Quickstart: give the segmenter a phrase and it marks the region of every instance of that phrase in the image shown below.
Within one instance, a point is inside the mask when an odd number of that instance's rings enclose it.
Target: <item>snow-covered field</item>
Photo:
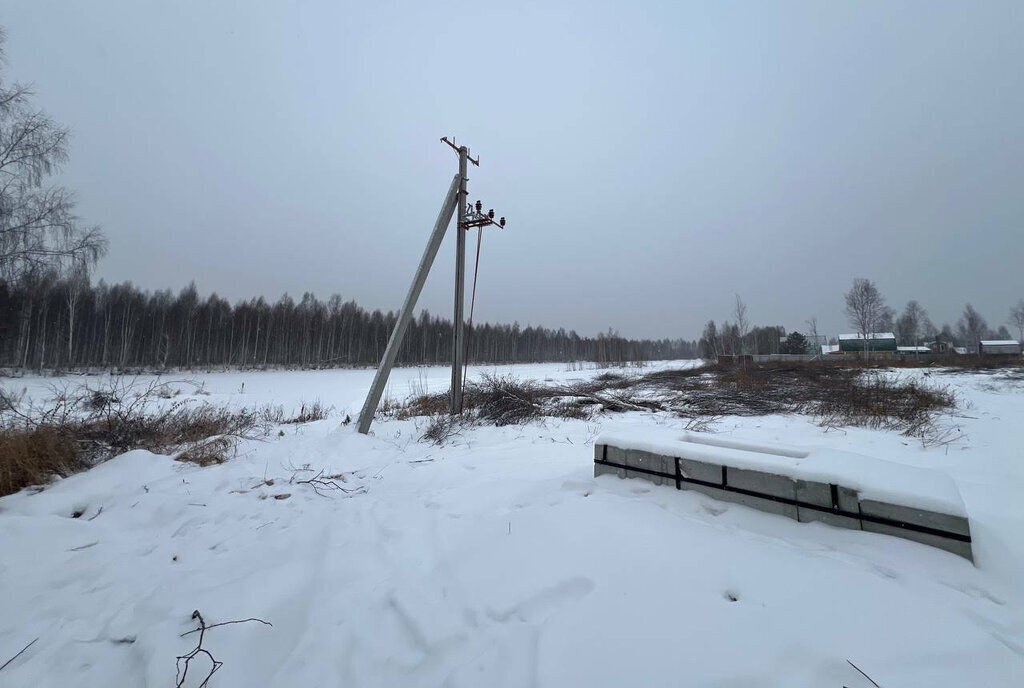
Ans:
[[[253,621],[209,629],[202,643],[222,665],[210,686],[871,686],[849,660],[883,686],[1024,686],[1024,383],[995,375],[942,375],[965,402],[955,422],[964,434],[955,444],[929,448],[895,433],[848,428],[826,430],[801,416],[727,417],[715,430],[736,438],[833,448],[947,472],[957,484],[971,521],[976,563],[906,540],[790,520],[670,488],[593,474],[592,442],[597,433],[682,425],[668,415],[633,413],[511,427],[469,429],[444,448],[418,442],[423,421],[377,421],[369,438],[339,423],[348,412],[354,420],[373,371],[206,373],[196,403],[280,404],[289,409],[317,399],[336,408],[333,417],[240,445],[237,459],[204,469],[135,451],[35,493],[0,497],[0,665],[34,638],[39,640],[0,672],[0,686],[175,686],[175,658],[196,647],[192,610],[200,610],[208,624],[259,617],[273,626]],[[390,396],[447,389],[447,369],[396,370]],[[308,485],[288,484],[302,467],[344,475],[344,489],[319,495]],[[594,375],[558,364],[502,368],[521,377],[557,380]],[[6,383],[40,399],[53,379],[26,378]],[[198,656],[184,685],[197,686],[209,669]]]

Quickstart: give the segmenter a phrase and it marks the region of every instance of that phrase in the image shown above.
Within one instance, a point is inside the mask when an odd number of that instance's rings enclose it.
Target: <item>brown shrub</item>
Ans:
[[[157,453],[168,454],[186,448],[177,458],[204,466],[224,462],[238,440],[265,435],[273,424],[283,422],[307,422],[325,417],[329,411],[317,403],[303,406],[297,417],[287,418],[271,409],[242,410],[178,401],[162,408],[151,404],[152,400],[173,397],[165,384],[155,382],[143,387],[117,377],[99,388],[87,387],[54,389],[52,397],[42,406],[35,406],[0,389],[0,494],[8,494],[27,486],[46,482],[52,475],[67,475],[132,449],[144,449]]]
[[[528,422],[546,417],[587,418],[598,412],[647,411],[671,412],[683,418],[712,420],[728,415],[756,415],[802,413],[816,417],[823,425],[849,425],[897,430],[906,435],[925,438],[937,432],[932,422],[935,413],[954,408],[955,399],[948,389],[913,379],[901,380],[869,367],[797,362],[774,362],[757,364],[749,362],[744,365],[712,365],[695,368],[658,371],[639,376],[605,375],[571,384],[552,386],[506,377],[487,376],[466,386],[464,410],[477,420],[498,425]],[[445,415],[448,407],[447,393],[415,397],[399,408],[398,417]],[[437,435],[444,436],[442,422],[434,420]]]
[[[223,463],[228,459],[228,455],[234,448],[234,442],[228,437],[215,437],[200,442],[190,447],[176,456],[175,461],[194,463],[202,467]]]
[[[82,465],[78,443],[51,426],[40,426],[33,429],[12,429],[0,431],[0,496],[13,493],[27,486],[43,484],[54,475],[66,476],[80,469]]]

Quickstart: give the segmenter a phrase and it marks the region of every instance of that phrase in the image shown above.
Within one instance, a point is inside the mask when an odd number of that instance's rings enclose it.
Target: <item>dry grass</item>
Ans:
[[[444,413],[440,413],[430,417],[425,430],[419,440],[440,446],[445,444],[458,436],[467,423],[465,418]]]
[[[25,486],[41,484],[54,475],[66,476],[81,468],[79,447],[75,441],[51,426],[42,426],[30,430],[0,431],[0,496],[12,493]]]
[[[229,454],[234,451],[235,445],[229,437],[214,437],[199,442],[181,452],[174,459],[178,461],[193,463],[203,467],[223,463],[229,458]]]
[[[887,429],[922,438],[936,436],[935,415],[955,408],[955,397],[947,387],[884,373],[869,366],[851,367],[810,363],[769,363],[740,366],[715,365],[626,376],[609,372],[588,380],[565,385],[548,385],[506,377],[487,376],[466,386],[463,423],[478,422],[496,425],[522,424],[551,417],[587,419],[598,413],[630,411],[655,411],[672,413],[704,428],[721,416],[801,413],[813,416],[824,426],[856,426]],[[398,419],[424,415],[432,419],[423,439],[441,444],[462,428],[448,418],[448,394],[419,395],[391,410]]]
[[[232,409],[178,396],[168,383],[157,382],[141,385],[124,378],[116,378],[100,385],[52,388],[50,399],[42,406],[30,404],[0,389],[0,495],[12,493],[26,486],[43,484],[55,475],[66,476],[133,449],[143,449],[162,454],[178,454],[175,459],[203,466],[221,463],[230,458],[238,440],[259,438],[267,435],[275,425],[305,423],[326,418],[331,411],[318,402],[302,405],[297,414],[289,415],[280,407],[264,407],[257,409]]]

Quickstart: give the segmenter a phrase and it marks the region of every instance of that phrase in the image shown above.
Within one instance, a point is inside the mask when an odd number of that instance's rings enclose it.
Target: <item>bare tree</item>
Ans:
[[[720,352],[719,343],[719,336],[717,326],[713,320],[709,320],[705,326],[699,344],[702,357],[711,360],[716,360]]]
[[[891,312],[885,304],[884,299],[873,282],[864,278],[855,278],[851,289],[845,294],[845,311],[849,323],[863,339],[865,357],[869,357],[869,344],[871,335],[876,332],[879,326],[887,317],[891,319]]]
[[[746,352],[744,340],[749,331],[749,322],[747,318],[747,307],[738,294],[735,294],[735,301],[734,314],[736,318],[736,331],[738,338],[738,346],[734,346],[734,352],[741,354]]]
[[[967,303],[958,324],[958,328],[961,338],[969,348],[973,347],[974,351],[980,356],[981,352],[980,342],[984,337],[988,329],[985,319],[976,311],[972,305]]]
[[[61,186],[45,185],[46,178],[58,171],[67,158],[69,132],[32,104],[32,93],[28,86],[16,83],[6,86],[0,76],[0,279],[16,281],[31,268],[59,268],[75,261],[95,262],[105,252],[106,240],[98,227],[82,227],[74,213],[73,195]],[[0,29],[0,65],[3,60],[2,48],[5,36]]]
[[[921,339],[929,334],[929,330],[935,329],[930,322],[927,312],[916,300],[911,300],[907,304],[903,312],[895,323],[898,342],[903,345],[909,345],[916,346],[920,344]]]
[[[1024,299],[1020,299],[1016,305],[1011,308],[1010,323],[1017,328],[1019,337],[1018,341],[1024,342]]]
[[[804,322],[807,326],[809,337],[813,343],[813,350],[816,355],[820,355],[822,352],[818,330],[818,321],[816,316],[812,316]]]
[[[82,294],[89,287],[88,265],[81,261],[75,261],[71,273],[68,277],[65,298],[65,304],[67,308],[68,322],[67,345],[67,362],[69,366],[74,366],[74,338],[76,310]]]

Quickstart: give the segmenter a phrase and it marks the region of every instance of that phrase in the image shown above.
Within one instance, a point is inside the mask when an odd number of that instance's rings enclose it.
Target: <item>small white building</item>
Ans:
[[[1014,340],[980,340],[980,353],[984,355],[1020,355],[1022,351],[1021,343]]]
[[[897,352],[901,355],[911,355],[909,356],[931,354],[931,349],[926,346],[897,346]]]

